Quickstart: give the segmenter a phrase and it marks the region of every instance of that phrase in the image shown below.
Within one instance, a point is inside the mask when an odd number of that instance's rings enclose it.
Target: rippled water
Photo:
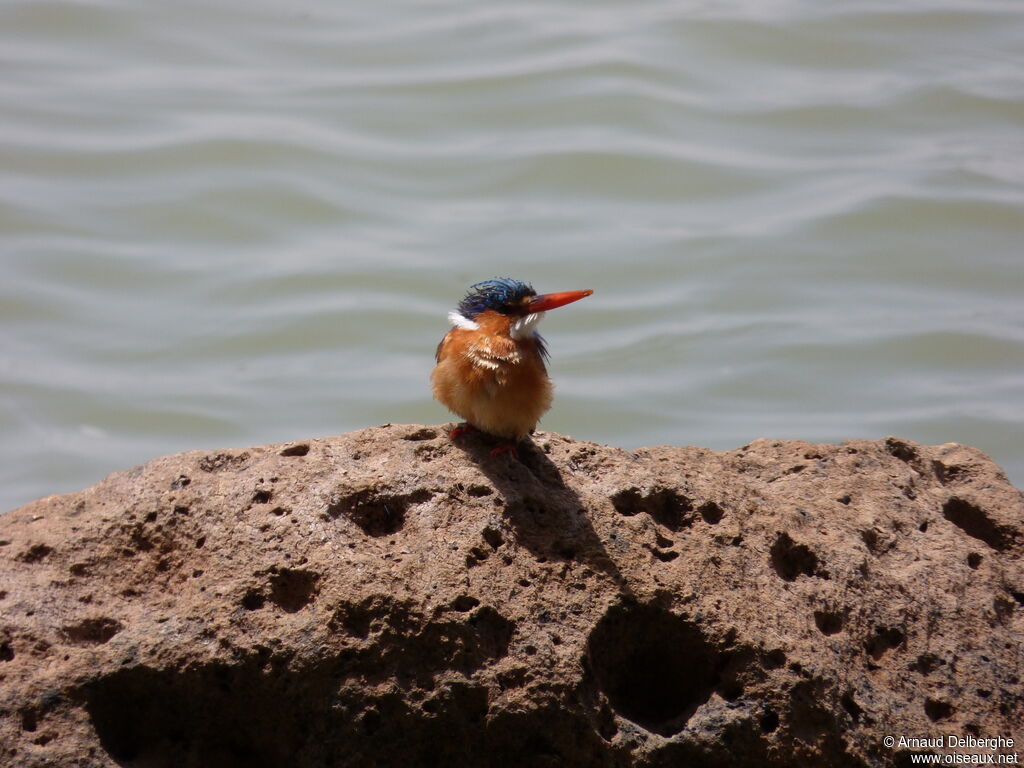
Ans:
[[[544,324],[560,392],[543,427],[621,446],[668,443],[731,448],[761,436],[829,441],[894,434],[929,443],[958,441],[982,447],[1024,485],[1024,3],[973,0],[831,3],[817,1],[512,3],[482,2],[332,3],[7,0],[0,9],[0,247],[5,278],[0,286],[0,509],[85,485],[155,455],[196,447],[229,447],[331,434],[384,422],[445,422],[449,417],[429,396],[427,378],[446,312],[471,282],[499,274],[531,280],[540,291],[593,287],[595,296],[549,315]]]

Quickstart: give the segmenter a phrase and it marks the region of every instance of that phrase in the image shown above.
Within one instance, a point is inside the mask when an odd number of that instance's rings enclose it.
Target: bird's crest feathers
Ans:
[[[513,313],[524,306],[526,300],[538,294],[528,283],[508,278],[495,278],[473,284],[457,309],[462,316],[471,320],[484,311],[491,310],[506,314]]]

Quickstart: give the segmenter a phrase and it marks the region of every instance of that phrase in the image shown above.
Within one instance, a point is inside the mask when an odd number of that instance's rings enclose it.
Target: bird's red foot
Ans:
[[[500,443],[490,450],[490,455],[495,456],[503,454],[511,454],[515,459],[519,460],[519,456],[516,442],[508,441]]]
[[[469,433],[474,429],[470,424],[460,424],[451,429],[448,434],[450,440],[454,440],[462,435]]]

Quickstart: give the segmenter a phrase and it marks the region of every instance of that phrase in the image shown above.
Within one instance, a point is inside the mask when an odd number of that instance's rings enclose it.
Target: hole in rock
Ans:
[[[479,547],[472,547],[466,557],[466,567],[469,568],[476,566],[483,562],[489,557],[489,553]]]
[[[658,487],[645,494],[636,486],[618,491],[611,498],[612,503],[617,512],[624,516],[632,516],[644,512],[657,522],[674,531],[690,525],[693,521],[691,515],[693,511],[693,505],[690,499],[671,488]]]
[[[109,617],[87,618],[79,622],[62,628],[62,633],[67,640],[73,644],[92,645],[103,644],[107,642],[123,629],[123,624]]]
[[[288,613],[297,612],[313,601],[317,593],[320,574],[312,571],[296,569],[283,568],[272,575],[270,581],[270,600]]]
[[[266,598],[263,594],[256,590],[249,590],[243,597],[241,601],[241,606],[247,610],[257,610],[263,607],[266,602]]]
[[[86,684],[79,692],[105,755],[96,762],[151,768],[324,768],[328,766],[475,765],[481,754],[488,754],[490,729],[482,726],[487,710],[487,689],[472,684],[453,683],[438,687],[432,694],[435,712],[424,712],[399,692],[380,692],[361,684],[351,675],[351,658],[326,656],[301,665],[289,664],[270,670],[257,657],[233,664],[217,663],[168,670],[143,667],[124,668]],[[530,764],[528,756],[520,765]]]
[[[827,574],[819,569],[817,556],[810,548],[803,544],[796,544],[786,532],[781,532],[770,550],[771,563],[777,574],[785,581],[793,581],[800,575],[813,576],[817,575],[827,579]]]
[[[949,703],[944,701],[928,698],[925,702],[924,706],[926,714],[932,722],[936,722],[942,720],[949,719],[952,715],[954,711],[954,707]]]
[[[298,457],[305,456],[309,453],[310,447],[308,443],[299,443],[286,447],[280,451],[279,455],[285,457]]]
[[[54,551],[52,547],[39,543],[30,547],[16,558],[26,563],[34,563],[39,562],[45,558]]]
[[[897,647],[904,642],[904,636],[903,632],[895,628],[886,628],[877,628],[874,634],[865,642],[865,650],[873,659],[878,660],[889,650]]]
[[[832,635],[841,631],[844,623],[844,616],[841,612],[819,610],[814,612],[815,623],[820,632],[825,635]]]
[[[428,440],[438,437],[438,432],[434,429],[427,427],[423,427],[413,432],[402,435],[402,439],[408,441],[416,442]]]
[[[35,732],[38,727],[38,714],[33,708],[26,708],[21,711],[21,730],[28,732]]]
[[[882,546],[880,535],[875,529],[865,529],[860,532],[861,538],[871,553],[878,554],[881,552]]]
[[[480,605],[480,600],[472,596],[466,595],[461,595],[452,601],[452,608],[459,612],[467,612]]]
[[[715,501],[707,501],[698,508],[698,512],[705,521],[710,524],[715,524],[719,523],[725,514],[723,509]]]
[[[235,469],[239,468],[245,464],[249,459],[249,453],[245,452],[236,455],[229,453],[224,452],[220,453],[207,455],[200,459],[198,465],[201,470],[208,473],[219,472],[230,468]]]
[[[906,463],[913,465],[919,464],[920,460],[920,455],[916,447],[897,438],[891,437],[885,441],[887,451],[893,456]]]
[[[407,494],[389,492],[383,489],[369,488],[338,496],[327,509],[328,514],[333,518],[343,515],[352,521],[369,536],[377,537],[394,534],[403,527],[407,510],[412,505],[422,503],[430,499],[432,495],[429,490],[421,488]]]
[[[706,638],[697,625],[664,609],[645,605],[624,604],[612,607],[594,628],[588,640],[588,658],[598,685],[617,714],[651,731],[668,737],[681,731],[694,712],[708,700],[718,682],[720,668],[725,660],[723,654]]]
[[[949,465],[937,460],[933,460],[931,464],[933,470],[937,478],[941,484],[946,485],[965,481],[970,477],[971,473],[970,468],[960,465]]]
[[[482,534],[485,541],[495,550],[499,548],[504,542],[504,538],[500,530],[488,526],[483,529]]]
[[[635,487],[622,490],[615,493],[611,498],[611,500],[616,511],[623,516],[634,516],[643,510],[642,497],[638,488]]]
[[[940,657],[932,653],[925,653],[918,656],[914,663],[908,668],[921,674],[929,674],[940,666],[946,662]]]
[[[943,516],[971,537],[981,540],[995,550],[1000,551],[1008,547],[1006,531],[995,523],[981,508],[959,497],[952,497],[943,505]]]
[[[376,648],[365,657],[368,663],[380,665],[382,658],[393,673],[412,675],[432,674],[443,669],[473,670],[506,655],[516,626],[491,606],[480,606],[477,599],[468,595],[458,596],[451,607],[457,612],[440,618],[430,619],[410,603],[394,600],[388,596],[374,595],[355,603],[343,603],[339,605],[329,623],[330,628],[363,639],[373,637]]]
[[[335,611],[329,623],[331,630],[342,631],[356,638],[365,639],[370,635],[375,620],[381,615],[385,615],[392,603],[389,598],[375,597],[370,597],[358,602],[342,602]]]
[[[854,700],[852,693],[848,692],[843,694],[840,699],[840,703],[843,708],[855,722],[859,721],[863,711],[862,707]]]
[[[1000,622],[1007,622],[1013,613],[1015,608],[1014,602],[1007,598],[1001,595],[994,598],[992,602],[993,609]]]
[[[777,669],[782,667],[786,662],[787,658],[785,652],[780,649],[773,649],[766,654],[764,658],[764,667],[767,669]]]
[[[674,551],[665,551],[657,549],[651,549],[653,554],[660,562],[670,562],[679,557],[679,553]]]

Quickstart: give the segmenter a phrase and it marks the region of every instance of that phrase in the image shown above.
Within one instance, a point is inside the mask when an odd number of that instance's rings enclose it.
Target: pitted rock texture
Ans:
[[[156,459],[78,493],[48,497],[0,517],[0,765],[23,766],[226,768],[296,766],[903,766],[914,750],[885,747],[884,735],[1008,737],[1024,745],[1024,500],[987,456],[963,445],[923,446],[894,438],[829,445],[761,440],[729,453],[673,446],[627,451],[539,432],[517,458],[492,454],[479,434],[452,445],[441,427],[390,425],[332,438],[222,452],[192,452]]]

